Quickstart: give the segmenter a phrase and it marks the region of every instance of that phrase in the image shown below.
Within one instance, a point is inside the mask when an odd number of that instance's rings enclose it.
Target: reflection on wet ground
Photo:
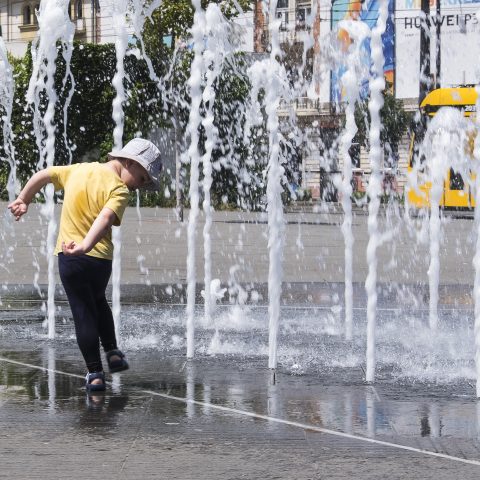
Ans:
[[[80,445],[111,452],[121,437],[121,456],[104,462],[105,467],[124,472],[147,452],[178,452],[187,444],[220,452],[229,445],[241,451],[279,449],[284,457],[306,458],[314,449],[318,455],[332,455],[329,461],[334,463],[349,456],[356,458],[388,457],[389,469],[422,450],[446,456],[441,461],[455,463],[465,459],[477,464],[456,466],[447,478],[474,478],[470,472],[480,472],[480,402],[475,399],[472,380],[471,318],[444,317],[436,347],[424,330],[422,318],[406,319],[404,328],[398,325],[393,329],[390,316],[380,317],[379,339],[380,376],[375,386],[364,384],[362,321],[357,319],[357,343],[347,344],[342,340],[334,312],[284,310],[285,321],[280,339],[282,363],[275,377],[266,367],[266,331],[262,315],[253,310],[239,314],[217,311],[216,324],[222,331],[220,344],[212,345],[213,326],[200,325],[197,334],[197,356],[193,361],[185,362],[181,315],[178,310],[157,311],[127,307],[123,312],[122,336],[132,369],[121,376],[114,374],[106,394],[87,396],[83,387],[83,368],[68,315],[58,323],[58,338],[52,342],[47,340],[38,315],[32,312],[0,321],[0,450],[8,465],[2,470],[12,473],[20,450],[27,448],[37,452],[68,451],[71,457]],[[305,472],[292,477],[283,464],[274,462],[268,471],[277,473],[262,478],[338,478],[316,476],[311,462]],[[429,478],[427,474],[437,472],[418,463],[410,477]],[[257,478],[258,470],[245,470],[247,478]],[[216,478],[204,476],[192,467],[192,478]],[[411,452],[397,449],[390,444],[412,448]],[[220,474],[217,478],[242,478],[234,475]],[[46,471],[43,459],[40,464],[44,477]],[[191,478],[186,474],[171,478]],[[424,375],[412,375],[423,369]],[[442,376],[442,369],[451,373]],[[367,440],[378,442],[369,446]]]

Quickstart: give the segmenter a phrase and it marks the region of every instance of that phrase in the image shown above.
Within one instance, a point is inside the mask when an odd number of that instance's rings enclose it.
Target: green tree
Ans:
[[[159,8],[153,13],[151,22],[147,22],[144,29],[143,36],[149,48],[148,53],[154,58],[153,52],[157,52],[168,45],[171,49],[177,40],[188,38],[188,33],[193,24],[194,10],[191,0],[164,0]],[[228,18],[236,17],[239,13],[233,0],[202,0],[201,4],[203,9],[206,9],[209,4],[219,4],[224,15]],[[249,0],[238,0],[237,2],[243,10],[248,11],[251,7]],[[171,42],[165,44],[165,37],[171,37]]]
[[[402,101],[395,98],[389,85],[384,92],[384,105],[380,111],[380,115],[382,126],[380,137],[385,153],[386,166],[395,166],[399,143],[409,127],[411,122],[411,114],[405,111]],[[357,142],[361,145],[368,148],[368,134],[370,122],[370,116],[368,108],[368,97],[356,105],[355,118],[358,129],[356,137]]]
[[[248,64],[243,54],[238,54],[229,60],[215,86],[216,96],[214,107],[215,125],[218,131],[218,142],[212,154],[213,172],[214,179],[211,194],[214,208],[235,207],[251,208],[258,203],[264,189],[261,179],[261,172],[264,166],[247,158],[249,153],[244,141],[244,115],[250,87],[246,72]],[[180,132],[179,138],[182,143],[178,146],[179,150],[185,151],[186,129],[189,115],[190,101],[187,83],[189,77],[193,54],[188,45],[188,36],[193,23],[194,9],[190,0],[164,0],[160,8],[156,10],[152,16],[152,22],[146,24],[143,34],[146,52],[151,58],[157,77],[161,78],[165,94],[163,98],[165,111],[168,119]],[[219,4],[226,17],[230,18],[238,14],[235,4],[232,0],[211,0],[202,2],[202,7],[206,8],[211,3]],[[189,191],[189,164],[184,164],[181,172],[183,191]],[[204,131],[200,126],[200,152],[204,152]],[[238,3],[246,10],[250,5],[249,0],[239,0]],[[205,110],[205,105],[201,105],[202,114]]]

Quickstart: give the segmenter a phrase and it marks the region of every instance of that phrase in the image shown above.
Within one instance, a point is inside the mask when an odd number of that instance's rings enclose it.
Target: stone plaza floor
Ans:
[[[110,376],[107,392],[88,396],[84,389],[84,368],[76,345],[68,311],[59,320],[56,340],[47,340],[40,313],[28,309],[13,319],[12,312],[3,312],[0,318],[0,479],[59,479],[101,475],[106,478],[219,479],[387,479],[475,479],[480,473],[480,403],[475,397],[474,383],[460,379],[436,382],[395,376],[387,367],[379,369],[377,382],[371,385],[364,382],[363,359],[328,364],[328,355],[340,357],[344,351],[355,358],[355,348],[349,349],[334,333],[296,332],[297,341],[284,347],[295,348],[294,357],[305,370],[296,374],[296,365],[288,364],[288,353],[280,350],[281,362],[275,375],[267,367],[266,332],[255,327],[255,338],[241,328],[222,332],[223,348],[212,354],[208,347],[212,329],[199,328],[197,354],[193,360],[185,361],[180,322],[172,327],[159,311],[148,308],[139,315],[137,306],[125,306],[122,312],[125,325],[123,341],[132,368],[127,372]],[[324,350],[316,364],[302,357],[302,346],[322,340],[314,349]],[[171,317],[179,318],[182,310],[177,309]],[[290,335],[281,336],[280,341],[286,344]],[[381,351],[389,346],[379,341]]]
[[[73,346],[46,342],[36,346],[2,340],[0,350],[0,437],[1,479],[55,479],[95,477],[129,479],[144,478],[179,479],[387,479],[476,479],[480,471],[480,412],[478,403],[470,397],[437,388],[432,391],[418,386],[411,388],[362,384],[360,371],[356,380],[343,383],[328,377],[277,375],[274,382],[270,371],[259,362],[204,358],[187,362],[181,357],[164,357],[158,354],[136,353],[129,356],[132,366],[128,373],[115,375],[105,394],[87,395],[83,387],[83,370]]]

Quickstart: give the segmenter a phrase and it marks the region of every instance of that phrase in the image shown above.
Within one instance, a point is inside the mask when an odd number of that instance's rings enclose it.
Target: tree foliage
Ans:
[[[261,179],[263,164],[247,157],[251,154],[245,144],[244,117],[250,86],[246,72],[249,64],[241,53],[231,57],[224,66],[222,73],[215,83],[215,102],[213,108],[217,133],[217,141],[212,153],[213,175],[213,183],[211,193],[213,205],[217,208],[232,207],[257,208],[264,191]],[[194,9],[190,0],[164,0],[161,6],[152,16],[152,21],[145,26],[143,37],[147,54],[151,55],[156,75],[161,78],[165,90],[164,107],[172,124],[180,131],[180,137],[186,141],[186,129],[189,117],[190,100],[187,82],[190,75],[193,53],[190,47],[189,31],[193,23]],[[227,18],[239,14],[232,0],[225,0],[202,1],[202,7],[206,8],[210,3],[218,4]],[[187,192],[189,188],[189,164],[184,163],[181,174],[183,191]],[[200,139],[199,149],[201,156],[205,151],[205,133],[203,127],[199,127]],[[249,8],[249,0],[238,0],[243,9]],[[201,113],[205,114],[206,105],[202,102]],[[185,152],[187,146],[183,144],[178,147]],[[168,37],[171,43],[163,41]]]
[[[382,127],[380,135],[380,139],[384,149],[387,164],[395,165],[395,156],[397,155],[399,143],[409,127],[411,122],[411,114],[405,111],[402,101],[395,98],[388,85],[384,93],[384,105],[380,111],[380,115]],[[368,148],[368,136],[370,121],[370,114],[368,108],[368,97],[356,105],[355,118],[358,130],[356,137],[357,141],[363,146]]]
[[[75,43],[71,63],[71,68],[75,84],[74,92],[68,110],[67,123],[65,127],[63,108],[72,86],[69,79],[64,86],[65,66],[63,58],[59,53],[57,60],[55,87],[58,97],[55,114],[56,137],[55,146],[55,164],[60,165],[85,161],[104,161],[108,152],[112,150],[113,136],[112,103],[116,93],[112,85],[116,59],[114,46],[110,44],[98,45],[82,43]],[[125,120],[124,137],[126,141],[139,134],[146,134],[155,126],[162,125],[161,104],[158,90],[150,80],[145,62],[130,55],[125,58],[125,86],[128,98],[124,106]],[[39,151],[33,131],[33,106],[27,104],[25,99],[32,72],[32,57],[29,49],[22,59],[12,59],[16,89],[14,106],[12,116],[12,125],[19,178],[22,184],[33,172],[42,167],[39,155]],[[42,93],[38,107],[40,114],[44,113],[47,103],[46,95]],[[5,162],[1,164],[4,171],[8,168]],[[1,146],[4,140],[0,138]]]
[[[164,37],[171,36],[173,41],[170,45],[174,45],[176,40],[187,38],[190,29],[193,24],[194,13],[195,11],[191,0],[164,0],[159,8],[153,13],[151,21],[145,25],[144,37],[151,47],[161,47]],[[223,13],[228,18],[236,17],[239,13],[234,1],[230,0],[201,0],[202,9],[206,9],[209,4],[215,4],[219,5]],[[245,11],[250,8],[250,0],[238,0],[237,2]]]

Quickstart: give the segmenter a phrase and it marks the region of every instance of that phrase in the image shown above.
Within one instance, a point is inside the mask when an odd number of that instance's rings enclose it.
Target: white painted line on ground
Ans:
[[[463,463],[480,466],[480,460],[474,460],[462,458],[440,453],[375,439],[359,436],[302,423],[278,418],[219,405],[171,395],[150,390],[140,390],[136,389],[136,392],[143,393],[173,401],[201,406],[228,413],[264,420],[270,422],[340,437],[398,449]],[[4,362],[52,373],[83,379],[84,376],[53,369],[0,357],[0,362]],[[105,383],[110,384],[110,382]]]
[[[32,364],[30,364],[3,357],[0,357],[0,361],[10,363],[21,366],[32,368],[43,371],[48,372],[64,375],[72,377],[77,378],[85,379],[85,375],[81,375],[48,368]]]

